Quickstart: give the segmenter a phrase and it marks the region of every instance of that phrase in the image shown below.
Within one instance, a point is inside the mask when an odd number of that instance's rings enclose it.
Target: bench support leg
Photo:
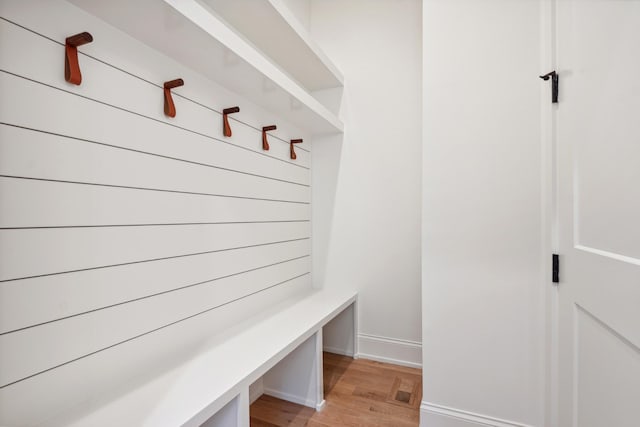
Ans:
[[[250,405],[249,388],[245,387],[237,397],[238,401],[237,416],[237,427],[250,427]]]
[[[321,327],[315,335],[315,341],[316,359],[317,363],[315,371],[316,377],[316,384],[315,390],[316,394],[315,398],[316,404],[315,410],[320,411],[324,408],[325,404],[324,396],[323,363],[323,330]]]

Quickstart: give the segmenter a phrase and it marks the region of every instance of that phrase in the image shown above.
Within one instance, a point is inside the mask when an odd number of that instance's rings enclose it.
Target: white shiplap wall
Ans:
[[[262,308],[310,287],[311,156],[309,143],[297,146],[298,160],[289,160],[289,138],[310,138],[305,132],[264,111],[63,1],[0,1],[0,316],[0,426],[38,424],[83,401],[102,398],[137,376],[148,376],[211,336],[225,330]],[[64,38],[82,31],[93,33],[94,42],[79,49],[83,83],[79,87],[64,82]],[[164,117],[162,82],[181,77],[186,85],[173,91],[177,118]],[[232,116],[233,137],[223,138],[221,109],[239,104],[241,112]],[[271,151],[261,150],[261,126],[278,124],[270,138]]]

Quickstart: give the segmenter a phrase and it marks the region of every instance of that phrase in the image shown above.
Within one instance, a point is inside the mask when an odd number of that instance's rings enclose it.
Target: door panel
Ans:
[[[637,426],[638,420],[636,415],[639,396],[636,389],[640,381],[640,355],[636,346],[624,337],[601,322],[578,306],[576,310],[577,342],[576,379],[573,387],[579,389],[577,404],[577,425],[581,427],[626,426]],[[614,401],[610,396],[617,396]]]
[[[555,109],[557,128],[558,168],[559,247],[561,256],[561,282],[558,287],[559,305],[559,426],[637,426],[637,404],[640,400],[640,77],[640,0],[556,0],[557,63],[560,76],[560,102]]]
[[[638,198],[640,181],[640,167],[638,155],[640,140],[640,55],[640,2],[632,0],[574,0],[570,14],[572,33],[564,36],[573,40],[559,55],[561,64],[565,53],[573,63],[565,78],[570,104],[574,122],[572,129],[575,145],[576,199],[575,219],[577,228],[576,244],[583,246],[635,258],[640,262],[640,202]],[[570,27],[563,19],[560,25]],[[565,32],[565,28],[560,28],[561,37]]]

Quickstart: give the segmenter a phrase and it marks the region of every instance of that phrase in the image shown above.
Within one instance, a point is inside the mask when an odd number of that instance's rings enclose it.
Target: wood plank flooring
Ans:
[[[251,405],[251,427],[281,427],[286,426],[333,427],[348,426],[371,427],[414,427],[419,425],[419,408],[422,391],[421,370],[361,359],[357,360],[329,353],[324,353],[324,390],[326,406],[320,413],[310,408],[264,395]]]

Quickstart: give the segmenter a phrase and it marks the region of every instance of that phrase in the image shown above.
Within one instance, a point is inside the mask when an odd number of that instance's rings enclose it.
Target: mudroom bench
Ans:
[[[249,404],[263,392],[272,395],[321,410],[324,404],[322,370],[323,327],[340,316],[342,326],[347,325],[348,347],[341,350],[346,354],[356,354],[354,338],[357,314],[356,310],[357,294],[353,292],[340,292],[320,290],[304,294],[284,302],[271,310],[257,314],[232,335],[202,346],[203,351],[147,382],[129,388],[125,393],[110,401],[90,408],[77,408],[77,412],[59,419],[62,424],[75,427],[132,426],[174,427],[178,426],[235,427],[249,427]]]

